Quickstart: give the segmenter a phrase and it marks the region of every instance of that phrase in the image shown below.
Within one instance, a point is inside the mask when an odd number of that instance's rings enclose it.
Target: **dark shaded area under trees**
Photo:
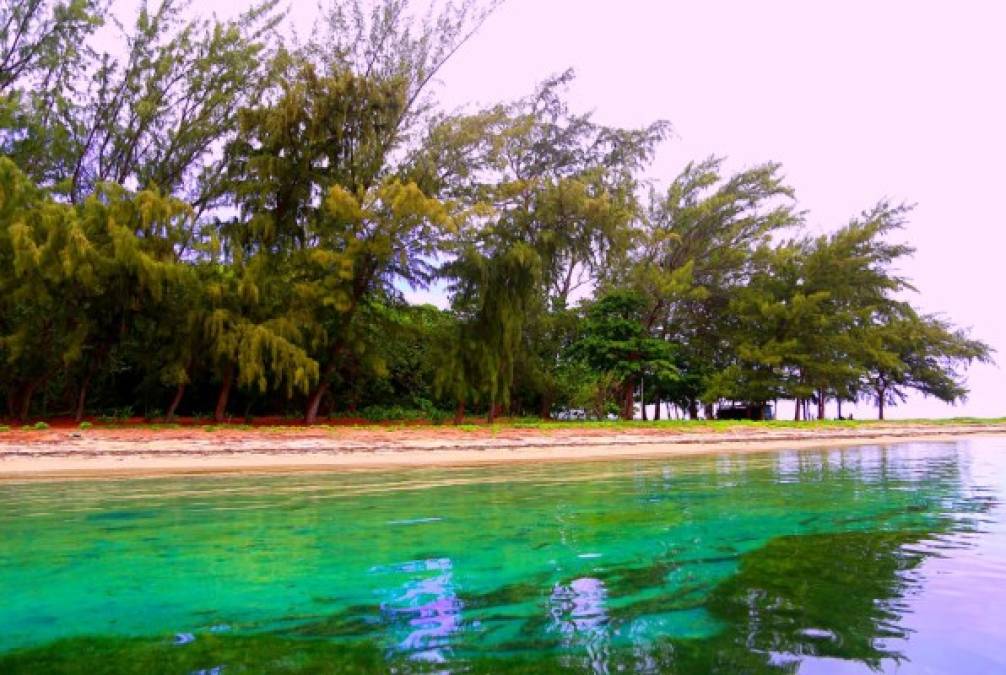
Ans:
[[[438,10],[403,0],[329,0],[310,39],[294,48],[278,36],[283,17],[269,0],[228,21],[191,18],[184,3],[166,0],[144,7],[116,54],[99,51],[94,31],[114,20],[102,0],[0,2],[0,245],[0,416],[18,420],[50,415],[137,414],[149,417],[288,415],[312,422],[331,415],[462,420],[465,415],[542,415],[570,409],[632,418],[641,392],[659,415],[669,403],[693,417],[723,401],[762,404],[788,398],[823,417],[826,401],[874,400],[881,414],[914,390],[952,403],[966,396],[964,373],[969,363],[991,360],[991,349],[939,316],[921,314],[905,299],[912,286],[895,269],[912,248],[895,242],[911,208],[881,202],[827,237],[802,236],[803,217],[778,165],[769,163],[726,176],[717,157],[690,164],[660,192],[642,177],[670,127],[663,121],[638,129],[609,128],[569,109],[563,97],[571,72],[543,82],[527,97],[473,112],[449,113],[439,109],[430,83],[492,13],[495,3],[470,0]],[[451,309],[408,304],[402,290],[445,287]]]

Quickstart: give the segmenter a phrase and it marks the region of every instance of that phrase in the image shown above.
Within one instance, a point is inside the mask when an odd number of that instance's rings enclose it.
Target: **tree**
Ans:
[[[142,3],[134,28],[126,36],[125,58],[92,50],[86,41],[63,51],[60,78],[42,78],[48,89],[37,87],[31,101],[22,101],[21,129],[11,135],[8,150],[35,180],[80,204],[102,182],[111,182],[134,189],[154,186],[164,193],[184,199],[200,215],[221,197],[219,145],[233,134],[233,116],[239,107],[259,98],[264,82],[268,82],[262,65],[269,62],[264,36],[279,20],[274,11],[276,0],[266,0],[229,22],[183,19],[184,4],[176,0],[163,0],[151,8]],[[85,37],[104,11],[97,3],[75,1],[54,13],[63,32],[79,40]]]
[[[679,373],[674,363],[673,347],[665,340],[651,336],[646,325],[646,300],[639,294],[629,291],[617,291],[606,294],[588,306],[580,337],[570,348],[572,357],[581,359],[598,373],[612,376],[620,385],[623,419],[630,420],[634,418],[634,391],[643,376],[650,375],[660,378],[673,378]]]
[[[547,416],[555,390],[560,334],[541,339],[563,324],[552,317],[565,311],[572,293],[591,284],[605,265],[624,247],[627,228],[636,211],[636,173],[648,162],[656,146],[668,130],[664,122],[633,130],[600,126],[587,115],[571,114],[561,94],[573,77],[571,71],[543,83],[531,96],[469,116],[447,117],[433,129],[426,145],[430,150],[416,159],[419,176],[451,197],[472,205],[469,227],[462,229],[447,252],[453,259],[440,268],[458,313],[464,318],[459,327],[472,332],[465,338],[478,344],[486,360],[485,381],[490,384],[490,418],[498,405],[506,405],[515,387],[515,373],[524,376],[519,387],[536,399],[541,413]]]
[[[292,304],[291,289],[271,268],[272,261],[262,255],[242,264],[215,268],[211,277],[204,280],[206,297],[204,309],[198,316],[201,321],[199,336],[206,349],[204,355],[220,383],[214,414],[215,421],[222,421],[226,414],[227,404],[234,386],[252,388],[263,394],[271,388],[282,388],[288,399],[296,390],[304,394],[318,381],[319,365],[306,351],[312,327]]]
[[[935,315],[918,315],[912,308],[900,307],[899,311],[885,317],[870,330],[867,337],[867,352],[864,393],[869,392],[876,401],[879,419],[885,419],[885,406],[906,401],[908,390],[914,390],[947,403],[955,403],[966,398],[968,391],[965,384],[964,371],[972,362],[991,363],[993,350],[986,344],[969,336],[966,331],[954,328],[945,320]]]
[[[234,409],[288,413],[302,405],[306,422],[334,409],[403,416],[406,405],[434,414],[453,404],[458,422],[469,412],[548,415],[569,407],[633,416],[634,390],[645,380],[642,407],[671,400],[694,417],[726,398],[756,403],[791,397],[802,415],[813,401],[822,417],[829,399],[877,398],[881,412],[913,390],[954,402],[966,395],[965,368],[991,359],[992,349],[942,318],[915,310],[896,267],[912,248],[891,241],[907,221],[907,208],[883,203],[826,237],[790,235],[804,219],[778,165],[767,163],[728,176],[717,157],[690,164],[660,192],[640,178],[670,128],[663,120],[637,128],[613,128],[570,108],[571,71],[549,78],[525,97],[464,113],[439,110],[432,83],[498,5],[498,0],[327,0],[315,32],[300,46],[279,39],[277,0],[257,0],[231,21],[193,17],[185,0],[142,2],[134,21],[120,21],[106,0],[0,0],[0,388],[10,417],[128,411],[141,401],[144,413],[213,410],[218,421]],[[450,310],[409,306],[404,293],[437,286],[449,296]],[[116,49],[97,43],[96,29],[108,23],[123,39]]]
[[[906,388],[917,388],[952,402],[964,394],[957,368],[974,360],[989,360],[989,348],[931,317],[921,317],[900,297],[913,287],[893,270],[895,263],[912,252],[912,247],[887,240],[904,227],[910,207],[882,202],[831,235],[795,240],[774,248],[764,247],[755,257],[756,271],[749,284],[730,304],[731,327],[728,343],[735,358],[709,384],[710,395],[761,403],[778,397],[796,399],[796,415],[799,420],[805,401],[815,400],[819,418],[824,418],[827,399],[854,400],[866,389],[877,394],[883,416],[883,402],[892,402]]]
[[[53,2],[49,0],[4,0],[0,5],[0,151],[15,161],[20,168],[37,181],[58,180],[58,173],[54,169],[57,157],[64,157],[70,148],[70,131],[62,123],[75,105],[82,73],[90,62],[92,51],[87,47],[89,37],[105,21],[108,4],[102,0],[71,0],[67,2]]]
[[[242,111],[241,139],[230,147],[230,174],[244,218],[229,236],[234,246],[265,250],[287,258],[303,301],[316,309],[315,320],[325,337],[315,353],[321,365],[319,381],[308,397],[304,419],[312,423],[337,373],[355,369],[350,336],[365,334],[354,326],[358,309],[367,302],[398,294],[396,282],[420,287],[429,281],[429,264],[444,233],[454,227],[449,207],[418,187],[401,160],[411,136],[430,109],[425,90],[442,65],[463,45],[492,9],[470,2],[446,7],[415,34],[406,0],[383,0],[367,12],[360,2],[332,2],[319,33],[304,52],[279,63],[287,76],[280,79],[275,102]]]
[[[154,311],[170,288],[187,273],[178,261],[176,245],[192,213],[184,204],[151,190],[131,194],[114,185],[101,185],[99,192],[77,207],[52,201],[6,158],[0,158],[0,182],[4,187],[0,246],[3,264],[4,321],[2,343],[15,389],[8,392],[10,412],[23,419],[29,413],[33,392],[62,369],[70,373],[78,391],[74,414],[81,417],[90,382],[128,331],[139,312]]]
[[[646,323],[650,331],[680,345],[680,358],[689,365],[688,376],[677,381],[673,391],[668,392],[695,418],[702,393],[709,393],[708,379],[730,362],[730,354],[722,349],[729,304],[752,276],[752,256],[757,248],[767,244],[775,234],[800,224],[802,216],[794,208],[792,190],[784,183],[779,164],[764,164],[726,178],[722,175],[723,159],[711,158],[698,163],[690,163],[672,182],[665,193],[650,192],[649,207],[633,233],[635,240],[624,263],[612,266],[605,282],[609,288],[629,284],[647,297]]]
[[[82,54],[82,42],[101,23],[105,8],[103,3],[93,0],[72,0],[68,2],[53,2],[46,0],[4,0],[0,5],[0,94],[6,94],[19,85],[38,86],[65,84],[64,76]]]

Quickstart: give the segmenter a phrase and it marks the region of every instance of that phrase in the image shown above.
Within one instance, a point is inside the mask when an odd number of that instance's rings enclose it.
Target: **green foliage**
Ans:
[[[389,406],[371,405],[360,410],[359,415],[362,419],[372,422],[393,422],[410,421],[414,422],[427,421],[437,424],[441,423],[449,416],[447,412],[430,407],[424,408],[406,408],[399,406]]]
[[[48,424],[42,421],[40,421],[35,423],[32,427],[33,430],[47,430],[50,428]]]
[[[707,397],[766,402],[781,397],[816,401],[821,412],[828,397],[850,400],[879,391],[878,401],[889,402],[909,387],[951,403],[965,394],[960,367],[974,360],[989,361],[990,349],[932,317],[920,317],[900,298],[911,286],[893,272],[892,265],[913,250],[908,246],[889,243],[886,238],[903,227],[909,208],[882,203],[832,235],[789,242],[774,248],[761,250],[755,258],[756,269],[747,288],[737,294],[729,307],[733,320],[729,339],[736,358],[710,381]]]
[[[657,379],[673,379],[679,374],[674,362],[673,345],[664,339],[653,337],[646,326],[646,299],[641,295],[631,291],[612,291],[595,301],[587,309],[579,339],[571,345],[568,353],[571,358],[581,360],[595,371],[614,379],[619,384],[623,399],[622,416],[627,419],[633,418],[633,390],[643,377],[649,375]]]
[[[113,407],[106,410],[98,417],[99,421],[105,424],[119,424],[128,420],[135,414],[132,405],[127,405],[120,407]]]
[[[991,360],[992,349],[939,316],[919,314],[905,298],[912,287],[894,269],[911,248],[895,242],[909,209],[884,203],[827,237],[792,237],[803,218],[777,164],[762,164],[729,177],[716,157],[690,164],[661,191],[641,178],[670,127],[662,121],[632,129],[605,126],[567,104],[570,71],[547,80],[526,97],[466,113],[446,113],[436,106],[435,78],[498,6],[497,0],[421,4],[407,0],[330,0],[311,38],[294,48],[278,38],[277,0],[255,2],[234,20],[201,19],[180,0],[143,3],[132,25],[124,26],[103,0],[0,2],[0,389],[9,419],[96,411],[113,423],[140,411],[207,418],[339,415],[377,420],[442,420],[476,414],[523,416],[576,408],[599,420],[617,409],[632,418],[638,389],[646,393],[642,404],[671,402],[692,416],[720,401],[813,401],[875,399],[882,410],[914,390],[952,403],[966,397],[966,367]],[[450,310],[408,305],[403,292],[436,286],[448,295]],[[103,24],[121,27],[123,44],[98,43],[95,33]]]
[[[91,422],[86,421],[79,423],[79,429],[84,430],[91,429],[93,426]]]

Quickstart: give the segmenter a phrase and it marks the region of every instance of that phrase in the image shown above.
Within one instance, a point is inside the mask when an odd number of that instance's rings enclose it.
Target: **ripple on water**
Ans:
[[[1006,448],[1000,440],[959,444],[922,444],[663,460],[299,476],[190,477],[132,481],[0,485],[0,579],[4,597],[0,613],[0,672],[56,671],[62,653],[90,654],[89,671],[106,672],[115,659],[179,659],[179,672],[261,670],[264,663],[359,663],[363,670],[437,668],[495,672],[509,669],[594,671],[759,671],[842,662],[879,670],[902,658],[921,668],[939,661],[914,635],[924,635],[961,665],[999,663],[1006,639],[999,608],[1006,604],[1006,533],[1001,506],[1006,486]],[[982,638],[974,643],[963,636],[969,627]]]

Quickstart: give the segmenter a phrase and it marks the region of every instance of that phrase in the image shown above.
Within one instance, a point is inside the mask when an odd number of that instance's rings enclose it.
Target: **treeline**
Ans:
[[[991,349],[938,317],[918,313],[905,298],[912,287],[895,269],[912,248],[894,242],[910,209],[881,202],[826,238],[801,236],[803,217],[778,165],[769,163],[727,176],[718,158],[692,163],[662,191],[643,178],[670,125],[661,121],[640,129],[613,128],[570,110],[563,96],[571,74],[545,81],[525,98],[475,111],[440,110],[430,84],[495,8],[475,1],[416,8],[406,0],[330,0],[306,42],[284,41],[275,0],[256,5],[232,21],[196,19],[176,0],[143,5],[134,26],[123,30],[102,0],[24,0],[0,5],[0,387],[11,419],[50,415],[141,414],[149,417],[295,415],[309,422],[331,415],[452,417],[549,414],[569,408],[632,418],[637,403],[670,403],[694,416],[726,400],[758,404],[792,398],[798,409],[870,397],[883,409],[913,389],[951,403],[965,396],[963,371],[973,360],[989,361]],[[405,290],[445,288],[450,310],[407,304]],[[101,51],[110,34],[122,34],[115,50]]]

